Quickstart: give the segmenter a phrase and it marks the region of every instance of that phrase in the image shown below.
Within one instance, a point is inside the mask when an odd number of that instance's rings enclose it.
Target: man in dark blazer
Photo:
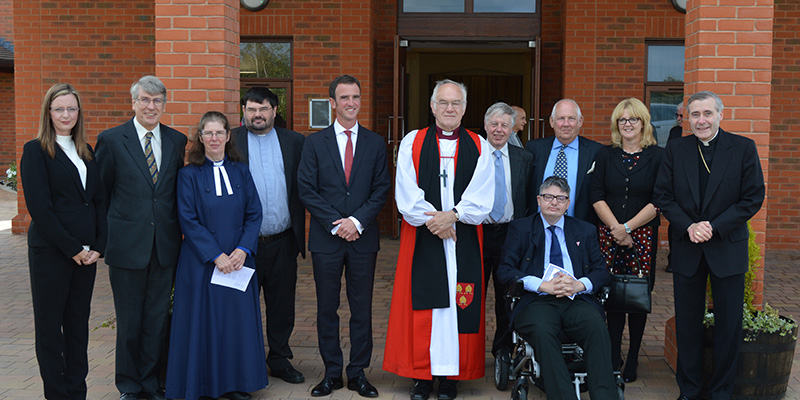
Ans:
[[[241,100],[245,126],[234,129],[232,134],[250,169],[261,201],[264,218],[260,229],[258,247],[255,257],[258,284],[263,291],[265,303],[267,341],[269,349],[266,361],[272,375],[292,384],[304,382],[304,375],[295,369],[288,360],[294,357],[288,343],[294,327],[298,253],[305,257],[305,210],[299,199],[297,188],[297,170],[305,136],[301,134],[274,125],[279,99],[273,92],[263,87],[253,87],[245,93]]]
[[[145,76],[131,86],[132,106],[136,117],[117,127],[101,132],[97,140],[96,154],[108,204],[108,236],[105,257],[114,298],[117,321],[117,337],[115,382],[123,400],[132,400],[139,396],[150,399],[164,399],[157,377],[157,365],[165,344],[171,290],[181,242],[181,232],[177,217],[176,191],[178,170],[183,166],[187,137],[178,131],[160,123],[166,104],[166,88],[160,80],[153,76]]]
[[[507,286],[517,281],[523,282],[526,293],[518,300],[511,316],[512,326],[527,341],[533,345],[537,360],[542,366],[542,375],[548,398],[575,398],[575,391],[562,355],[559,335],[562,331],[579,344],[585,353],[589,393],[592,399],[615,399],[617,395],[611,362],[610,340],[602,308],[592,293],[611,282],[599,245],[596,227],[586,222],[564,215],[570,203],[570,189],[565,179],[551,176],[541,185],[538,200],[541,213],[529,217],[513,220],[509,225],[503,261],[497,273],[501,283]],[[557,265],[573,275],[563,273],[543,279],[550,264]]]
[[[693,135],[669,141],[654,188],[657,204],[673,227],[671,255],[675,295],[676,330],[678,354],[676,379],[681,391],[681,399],[696,399],[700,397],[702,386],[702,341],[696,339],[702,336],[706,283],[709,276],[714,302],[715,327],[714,332],[714,371],[708,386],[712,399],[729,399],[732,393],[742,332],[742,308],[744,292],[744,275],[748,269],[748,222],[761,208],[765,194],[765,186],[759,157],[753,140],[726,132],[718,127],[723,116],[722,100],[714,92],[703,91],[691,96],[687,103],[688,118]]]
[[[684,108],[683,103],[678,103],[676,110],[676,126],[672,127],[670,131],[668,136],[667,143],[671,140],[676,139],[682,137],[683,133],[683,129],[682,125],[684,114]],[[668,245],[671,255],[671,239],[673,235],[673,227],[670,223],[668,229]],[[668,264],[665,268],[665,271],[672,272],[671,259],[668,255]]]
[[[339,325],[338,310],[342,273],[344,269],[351,316],[349,325],[351,344],[350,361],[347,367],[348,388],[366,397],[378,397],[378,390],[368,382],[363,370],[369,366],[372,350],[371,308],[376,257],[379,249],[379,229],[377,217],[385,203],[390,185],[384,141],[382,137],[357,124],[357,115],[360,108],[361,88],[357,79],[348,75],[336,77],[329,87],[329,101],[336,114],[335,124],[307,137],[302,152],[298,173],[298,185],[300,198],[312,216],[309,229],[309,247],[312,257],[317,297],[317,327],[320,350],[325,366],[325,378],[311,390],[311,396],[324,396],[343,386],[342,376],[343,360],[339,339]]]
[[[506,236],[508,223],[512,220],[527,216],[536,211],[536,205],[533,201],[535,194],[532,181],[532,155],[521,147],[513,146],[509,142],[512,127],[514,124],[516,111],[505,103],[499,102],[489,107],[485,113],[484,122],[488,142],[492,146],[495,174],[495,200],[492,211],[483,224],[484,290],[487,290],[489,278],[493,277],[495,293],[495,303],[496,329],[491,352],[497,357],[508,359],[511,346],[511,339],[505,297],[507,286],[500,284],[497,277],[497,268],[502,260],[501,255]]]
[[[552,137],[540,138],[527,143],[526,149],[534,155],[534,186],[541,184],[547,176],[558,175],[564,177],[568,182],[573,191],[571,205],[566,214],[568,215],[595,224],[596,218],[589,196],[595,155],[603,145],[579,135],[583,122],[583,117],[579,106],[573,99],[562,99],[557,102],[553,108],[550,118],[550,125],[556,134]],[[563,176],[558,167],[560,157],[564,157],[566,166],[566,176]],[[563,151],[564,156],[558,155]]]

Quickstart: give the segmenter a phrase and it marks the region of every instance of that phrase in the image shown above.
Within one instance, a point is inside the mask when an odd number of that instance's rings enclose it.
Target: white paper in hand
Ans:
[[[239,290],[239,291],[245,292],[249,283],[255,271],[253,268],[243,267],[239,270],[232,271],[231,273],[225,274],[215,267],[211,279],[211,284],[214,284]]]
[[[555,278],[559,274],[566,275],[570,276],[573,280],[576,280],[574,276],[568,271],[561,267],[551,263],[549,263],[543,275],[542,281],[549,281]],[[572,300],[574,299],[575,295],[567,296]]]

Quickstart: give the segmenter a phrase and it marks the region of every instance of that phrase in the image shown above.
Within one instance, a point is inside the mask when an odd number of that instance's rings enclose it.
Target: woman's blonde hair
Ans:
[[[635,98],[628,98],[620,102],[615,108],[612,113],[611,120],[611,131],[612,129],[611,142],[614,147],[621,147],[622,142],[618,121],[626,109],[632,118],[639,118],[642,124],[642,131],[640,141],[640,145],[644,148],[657,144],[656,140],[654,136],[653,127],[650,122],[651,120],[650,114],[646,106],[639,100]]]
[[[62,96],[71,94],[75,96],[78,104],[78,111],[75,125],[71,131],[72,139],[74,143],[76,151],[80,158],[86,161],[91,160],[92,156],[87,146],[86,133],[85,133],[82,102],[79,92],[72,85],[65,83],[59,83],[52,86],[47,92],[42,103],[39,127],[37,138],[45,151],[51,158],[55,158],[56,140],[56,132],[51,115],[50,107],[55,99]]]

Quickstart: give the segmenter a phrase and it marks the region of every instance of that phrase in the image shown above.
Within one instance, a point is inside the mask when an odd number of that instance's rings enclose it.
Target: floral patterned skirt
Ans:
[[[599,238],[601,251],[607,266],[611,274],[618,274],[641,275],[654,275],[654,266],[657,250],[657,227],[645,226],[638,228],[630,233],[634,242],[632,247],[619,246],[615,241],[608,227],[601,224],[598,229]],[[653,279],[651,279],[651,287],[652,289]]]

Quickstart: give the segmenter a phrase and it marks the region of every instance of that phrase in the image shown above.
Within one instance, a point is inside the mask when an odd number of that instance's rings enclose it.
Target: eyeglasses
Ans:
[[[76,107],[62,108],[64,107],[60,107],[56,108],[50,108],[51,112],[53,112],[57,114],[62,114],[66,111],[70,114],[76,114],[79,110],[80,109]]]
[[[138,102],[139,102],[142,106],[147,107],[152,103],[155,107],[159,107],[163,104],[165,100],[161,98],[155,98],[153,99],[145,97],[141,97],[143,98],[134,99]]]
[[[678,117],[683,118],[683,114],[681,113],[677,113],[675,114],[676,118]]]
[[[627,123],[630,122],[631,126],[637,124],[640,120],[640,118],[633,117],[631,118],[619,118],[617,121],[618,125],[623,126]]]
[[[254,108],[251,107],[245,108],[245,112],[250,114],[254,114],[257,112],[261,112],[259,113],[265,114],[270,111],[273,110],[273,107],[265,106],[266,107]]]
[[[563,195],[542,194],[538,196],[540,197],[546,202],[551,202],[555,199],[556,199],[558,203],[565,203],[569,198],[568,196],[564,195]]]
[[[438,106],[440,106],[445,109],[449,106],[451,106],[455,109],[460,108],[464,105],[464,102],[458,100],[450,102],[443,100],[441,100],[437,102]]]
[[[202,131],[201,134],[202,136],[207,138],[218,137],[222,138],[226,136],[227,136],[228,132],[226,131]]]

